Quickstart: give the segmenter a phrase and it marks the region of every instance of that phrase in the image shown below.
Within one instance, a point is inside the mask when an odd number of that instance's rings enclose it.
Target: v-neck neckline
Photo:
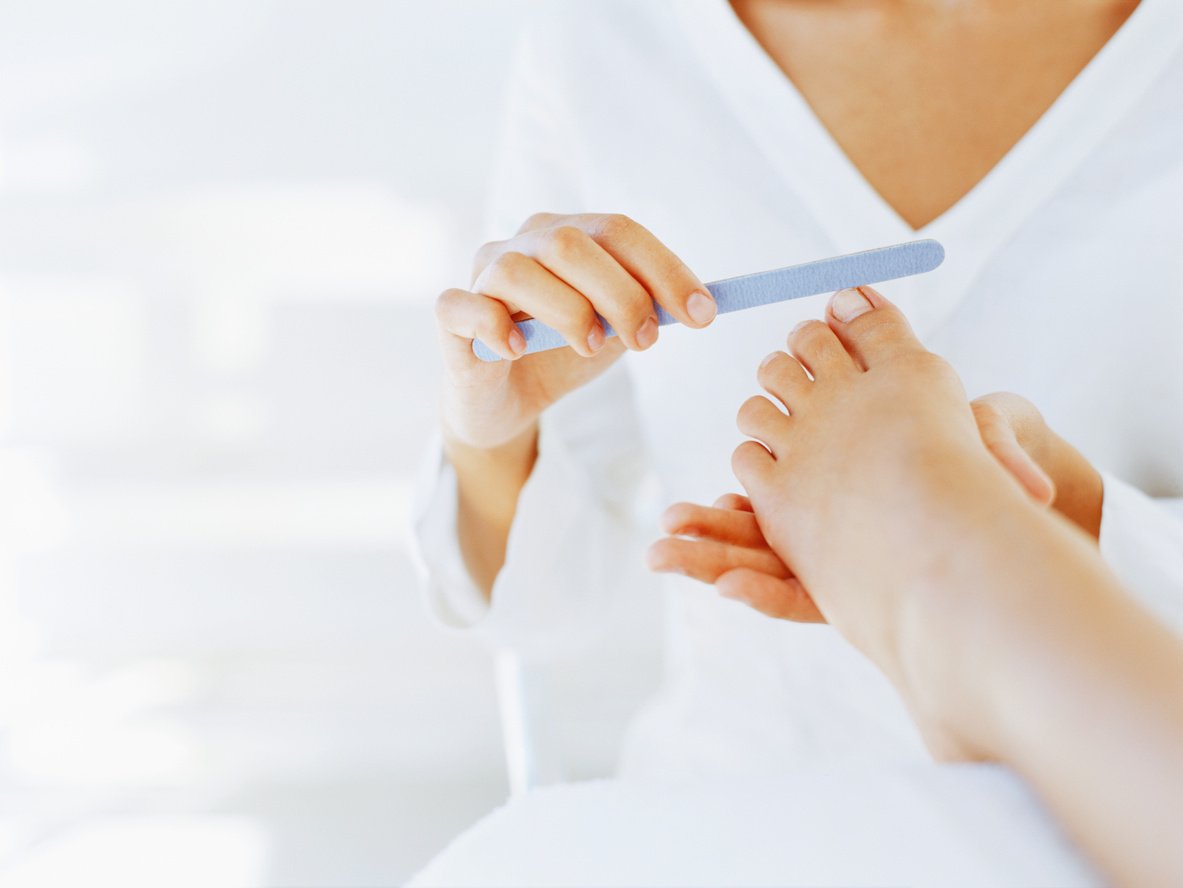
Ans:
[[[727,0],[670,0],[689,41],[732,110],[767,159],[813,215],[838,252],[845,252],[925,237],[940,239],[951,249],[939,274],[941,292],[927,294],[914,320],[930,330],[954,309],[984,263],[1063,183],[1158,76],[1183,39],[1183,4],[1169,0],[1144,0],[1003,158],[951,207],[919,229],[913,229],[879,193],[845,153],[792,82],[740,20]]]

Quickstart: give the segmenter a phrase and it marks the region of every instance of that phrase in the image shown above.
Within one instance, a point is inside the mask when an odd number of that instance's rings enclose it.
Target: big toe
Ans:
[[[865,369],[900,355],[924,349],[901,311],[870,286],[838,291],[831,299],[827,311],[827,323],[850,353]]]

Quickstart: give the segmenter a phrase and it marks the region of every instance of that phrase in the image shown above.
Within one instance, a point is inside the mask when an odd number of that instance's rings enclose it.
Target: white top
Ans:
[[[1007,770],[993,766],[920,764],[897,767],[837,767],[742,779],[708,779],[689,782],[605,781],[548,788],[514,799],[464,832],[412,879],[409,888],[452,888],[504,886],[557,888],[667,886],[911,886],[1088,886],[1104,884],[1064,837],[1028,788]]]
[[[953,362],[972,396],[1009,389],[1026,397],[1105,474],[1101,551],[1128,587],[1175,626],[1183,626],[1183,520],[1183,429],[1183,4],[1146,0],[1033,129],[971,193],[916,233],[862,179],[793,87],[721,0],[597,3],[546,4],[521,45],[492,207],[490,236],[507,238],[532,211],[627,213],[651,229],[706,281],[927,236],[943,242],[948,260],[935,272],[880,288],[906,311],[926,345]],[[436,449],[428,461],[415,521],[433,609],[446,624],[533,656],[569,651],[663,586],[667,593],[666,688],[636,726],[626,749],[625,770],[647,773],[730,773],[776,770],[808,757],[925,755],[905,712],[885,680],[828,628],[773,621],[719,597],[705,584],[646,573],[642,551],[658,534],[654,510],[679,499],[705,503],[738,487],[729,470],[738,405],[757,390],[754,369],[800,319],[821,316],[826,296],[721,317],[706,331],[666,327],[656,348],[627,356],[597,381],[568,397],[543,417],[538,464],[524,490],[490,608],[468,581],[455,540],[455,479]]]

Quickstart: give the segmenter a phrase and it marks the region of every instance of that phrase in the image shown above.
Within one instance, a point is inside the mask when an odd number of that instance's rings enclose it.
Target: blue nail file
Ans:
[[[774,303],[902,278],[931,271],[941,265],[945,254],[941,244],[930,238],[727,279],[707,284],[707,288],[716,301],[718,315]],[[516,324],[527,342],[526,354],[562,347],[567,344],[561,334],[537,320],[529,319]],[[483,361],[499,361],[501,357],[479,340],[473,340],[473,352]],[[654,307],[660,326],[676,323],[677,319],[659,306]],[[607,337],[616,335],[609,324],[601,318]]]

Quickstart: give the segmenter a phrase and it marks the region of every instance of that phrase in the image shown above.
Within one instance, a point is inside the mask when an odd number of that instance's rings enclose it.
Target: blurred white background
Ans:
[[[522,4],[503,0],[67,3],[0,0],[0,800],[0,882],[6,885],[396,885],[457,831],[501,801],[506,788],[488,655],[430,626],[418,598],[407,546],[406,513],[412,476],[433,421],[435,360],[430,304],[438,290],[463,280],[480,232],[480,209],[504,79]]]

